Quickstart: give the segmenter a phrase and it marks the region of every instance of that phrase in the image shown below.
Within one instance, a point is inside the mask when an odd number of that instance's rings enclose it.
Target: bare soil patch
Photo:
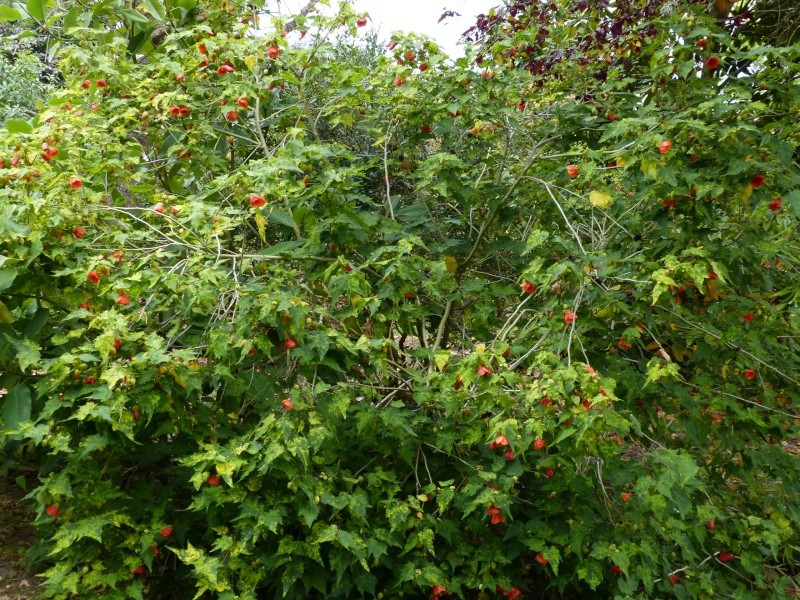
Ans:
[[[15,474],[0,478],[0,600],[27,600],[40,597],[42,591],[34,574],[26,568],[24,557],[25,552],[34,542],[34,531],[30,524],[34,517],[21,500],[24,493],[14,480]]]

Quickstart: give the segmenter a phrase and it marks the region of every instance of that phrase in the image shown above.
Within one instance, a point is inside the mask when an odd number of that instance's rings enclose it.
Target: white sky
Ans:
[[[437,41],[449,56],[457,54],[457,43],[459,36],[475,22],[475,17],[479,14],[488,12],[491,7],[502,3],[501,0],[353,0],[356,11],[369,13],[371,19],[369,27],[378,29],[380,38],[388,39],[392,31],[402,31],[424,33]],[[297,11],[308,0],[281,0],[282,8]],[[462,17],[451,17],[440,23],[436,23],[445,10],[451,10],[460,13]]]
[[[426,34],[435,39],[451,57],[455,53],[458,37],[474,23],[478,14],[487,12],[493,5],[500,4],[499,0],[355,0],[354,4],[355,8],[369,13],[372,20],[371,25],[379,28],[380,37],[387,37],[394,30],[412,31]],[[460,13],[462,17],[451,17],[440,23],[436,23],[446,9]]]

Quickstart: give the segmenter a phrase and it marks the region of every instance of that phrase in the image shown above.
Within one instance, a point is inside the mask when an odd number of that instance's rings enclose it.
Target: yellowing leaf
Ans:
[[[441,371],[443,371],[450,361],[450,352],[446,350],[437,351],[435,355],[435,361],[437,368]]]
[[[0,323],[6,324],[10,324],[14,322],[14,318],[13,316],[5,304],[0,300]]]
[[[650,177],[655,179],[657,176],[657,162],[646,158],[642,160],[640,168],[642,173]]]
[[[682,348],[674,344],[671,349],[676,361],[678,362],[682,362],[694,351],[689,348]]]
[[[458,264],[456,259],[452,256],[446,256],[445,259],[446,270],[451,273],[456,272]]]
[[[740,189],[739,196],[742,202],[746,202],[752,195],[753,189],[749,184],[744,186]]]
[[[625,165],[627,161],[626,160],[624,157],[620,156],[615,159],[616,165],[619,167],[621,167]]]
[[[247,55],[244,60],[246,65],[248,69],[252,71],[253,70],[256,63],[256,57],[253,55]]]
[[[727,379],[728,374],[730,366],[727,362],[722,368],[721,370],[721,374],[723,379]]]
[[[706,292],[704,297],[704,301],[707,302],[718,300],[722,297],[719,288],[717,280],[712,280],[708,279],[705,284]]]
[[[182,376],[177,373],[175,369],[169,369],[168,372],[173,378],[176,383],[181,387],[185,389],[188,387],[186,381]]]
[[[612,196],[605,192],[600,192],[595,190],[589,193],[589,200],[592,206],[597,207],[603,209],[607,209],[611,206],[612,202]]]
[[[265,230],[266,222],[266,218],[259,212],[257,212],[254,217],[258,232],[260,238],[261,238],[262,242],[266,242]]]

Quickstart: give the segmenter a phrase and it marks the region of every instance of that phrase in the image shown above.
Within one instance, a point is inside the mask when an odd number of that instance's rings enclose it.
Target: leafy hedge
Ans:
[[[33,492],[48,592],[54,598],[140,598],[570,597],[789,598],[797,594],[798,469],[796,453],[800,318],[798,303],[798,47],[747,45],[701,3],[676,5],[632,26],[619,50],[591,47],[534,75],[513,57],[535,58],[530,28],[497,36],[481,49],[480,67],[469,57],[450,62],[430,40],[397,33],[380,59],[329,42],[335,34],[365,35],[351,5],[267,22],[236,3],[149,2],[137,10],[97,4],[93,13],[47,14],[65,22],[61,67],[66,84],[32,122],[10,121],[0,140],[0,294],[3,437],[9,461],[35,460],[42,482]],[[546,37],[556,49],[598,24],[602,10],[559,3]]]

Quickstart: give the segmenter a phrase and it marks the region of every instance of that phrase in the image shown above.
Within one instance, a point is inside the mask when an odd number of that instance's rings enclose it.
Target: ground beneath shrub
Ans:
[[[20,501],[24,493],[14,480],[17,475],[10,475],[5,477],[0,477],[0,600],[26,600],[36,598],[42,593],[35,575],[25,567],[24,552],[34,543],[34,532],[30,524],[34,517]]]

